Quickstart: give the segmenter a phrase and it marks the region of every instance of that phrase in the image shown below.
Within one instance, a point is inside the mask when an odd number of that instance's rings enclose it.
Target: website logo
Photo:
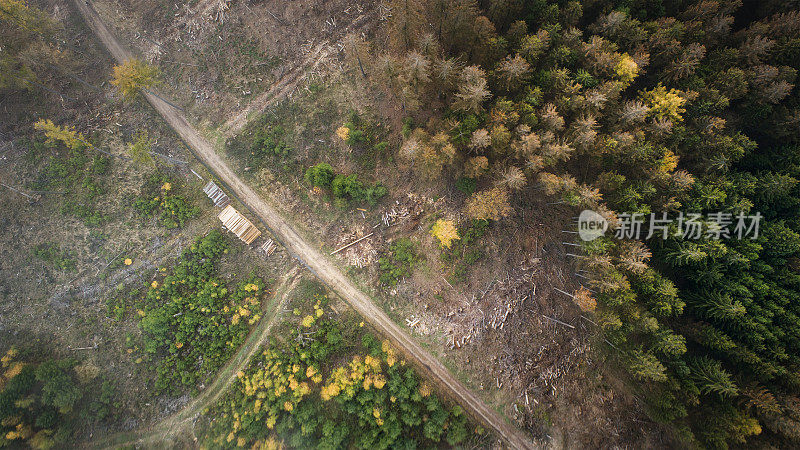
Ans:
[[[646,215],[642,213],[617,213],[618,223],[614,226],[613,234],[616,239],[648,240],[655,238],[667,239],[670,235],[687,240],[708,239],[712,240],[729,239],[758,239],[762,217],[759,212],[749,215],[742,212],[735,214],[728,212],[712,212],[707,214],[678,212],[671,217],[664,211],[660,214],[652,213]],[[607,220],[600,214],[591,210],[583,210],[578,217],[578,234],[583,241],[592,241],[605,235],[609,227]]]
[[[580,214],[578,220],[578,233],[581,239],[585,241],[592,241],[604,235],[608,228],[608,222],[603,216],[596,212],[591,210],[583,210]]]

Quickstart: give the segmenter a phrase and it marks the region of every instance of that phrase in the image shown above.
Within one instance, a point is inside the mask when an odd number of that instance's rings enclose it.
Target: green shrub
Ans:
[[[61,206],[61,214],[70,215],[82,219],[87,226],[99,226],[107,222],[108,216],[99,212],[94,209],[94,205],[90,206],[85,203],[73,201],[74,200],[68,200]]]
[[[307,182],[314,186],[325,188],[330,188],[334,198],[334,204],[340,207],[345,207],[348,202],[366,202],[371,205],[375,205],[379,199],[388,194],[387,188],[379,183],[371,186],[366,185],[360,180],[356,174],[346,175],[335,173],[330,165],[326,163],[320,163],[307,169],[304,177]]]
[[[338,198],[348,199],[357,201],[364,198],[364,187],[362,182],[358,179],[357,175],[353,174],[348,176],[340,174],[335,176],[331,185],[331,188],[334,196]]]
[[[477,184],[476,179],[466,177],[462,177],[457,180],[456,184],[456,188],[463,193],[468,196],[475,192]]]
[[[101,385],[96,397],[91,400],[84,415],[84,420],[88,422],[101,422],[108,418],[117,404],[114,400],[117,398],[117,392],[112,382],[108,380],[104,380]]]
[[[135,201],[133,206],[136,211],[147,217],[156,217],[160,225],[170,229],[181,227],[190,219],[196,217],[200,212],[200,208],[193,204],[184,196],[179,194],[177,183],[170,182],[168,178],[155,173],[146,180],[141,190],[140,198]]]
[[[66,414],[72,411],[75,404],[82,395],[81,391],[72,378],[70,374],[71,369],[76,365],[76,361],[69,359],[57,361],[53,360],[45,361],[38,366],[35,373],[36,380],[42,383],[41,390],[41,400],[42,404],[55,407],[62,414]]]
[[[320,163],[310,167],[305,171],[305,181],[313,186],[324,188],[330,188],[332,182],[334,177],[334,172],[332,167],[326,163]]]
[[[74,271],[76,268],[76,262],[72,253],[67,251],[62,251],[56,243],[43,243],[35,246],[32,251],[33,255],[47,262],[52,264],[60,270],[69,271]]]
[[[126,307],[124,300],[117,298],[106,300],[106,313],[107,317],[112,318],[118,322],[122,321],[125,315]]]
[[[403,119],[403,124],[401,132],[404,139],[405,139],[409,138],[414,128],[414,123],[413,118],[409,117],[407,117]]]
[[[366,142],[367,140],[366,136],[364,131],[356,128],[356,129],[351,128],[351,130],[346,141],[347,144],[352,146]],[[349,127],[354,126],[350,123],[348,123],[344,126]]]
[[[93,157],[90,169],[93,174],[98,175],[108,175],[110,168],[110,163],[111,161],[109,157],[102,155]]]
[[[377,203],[378,200],[388,194],[388,189],[380,183],[378,183],[373,186],[366,188],[364,192],[364,198],[367,202],[369,204],[373,206]]]
[[[285,157],[290,153],[291,147],[284,141],[285,132],[284,128],[280,126],[263,128],[256,132],[251,148],[251,162],[257,164],[261,164],[265,158],[274,156]]]
[[[389,251],[386,255],[379,257],[380,281],[383,285],[394,286],[404,277],[410,274],[413,266],[417,261],[417,256],[415,251],[413,242],[407,238],[400,238],[389,245]]]
[[[389,144],[385,141],[381,141],[374,145],[373,148],[374,152],[376,155],[380,155],[385,153],[387,149]]]

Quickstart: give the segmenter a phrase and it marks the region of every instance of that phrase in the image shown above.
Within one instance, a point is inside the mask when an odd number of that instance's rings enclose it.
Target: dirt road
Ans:
[[[473,417],[493,429],[513,448],[535,448],[534,443],[525,433],[509,424],[504,418],[484,403],[454,377],[445,366],[424,349],[403,330],[379,307],[344,275],[317,249],[304,240],[285,218],[238,177],[214,150],[213,146],[190,125],[180,111],[155,95],[144,93],[146,98],[183,140],[199,160],[226,185],[230,193],[234,194],[272,233],[291,254],[332,290],[344,299],[376,329],[387,338],[409,359],[414,361],[423,374],[439,385]],[[88,25],[117,62],[121,64],[132,57],[131,53],[120,44],[107,28],[93,8],[85,0],[73,0],[76,6]]]

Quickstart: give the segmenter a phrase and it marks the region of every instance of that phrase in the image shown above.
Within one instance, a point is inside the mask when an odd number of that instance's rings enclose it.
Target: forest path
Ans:
[[[145,445],[149,448],[168,443],[177,437],[191,425],[204,409],[211,407],[215,404],[237,378],[237,373],[244,370],[260,348],[261,344],[266,341],[279,313],[284,307],[290,295],[302,277],[298,266],[296,265],[284,275],[276,287],[274,292],[261,319],[234,356],[218,373],[213,382],[197,397],[179,411],[154,425],[146,428],[129,432],[116,433],[90,443],[90,447],[105,448],[117,448],[135,445]]]
[[[330,58],[338,52],[335,44],[325,40],[315,46],[310,47],[300,63],[295,64],[266,91],[253,100],[237,114],[231,118],[220,128],[226,137],[234,136],[243,129],[254,115],[261,113],[269,106],[279,99],[290,95],[306,77],[307,73],[314,73],[318,68],[326,66]],[[361,14],[353,20],[347,28],[348,32],[356,34],[365,29],[370,23],[373,18],[368,14]]]
[[[159,97],[144,91],[144,96],[183,140],[192,152],[225,186],[237,199],[249,209],[287,250],[322,282],[346,301],[380,333],[387,338],[407,358],[415,362],[422,375],[432,380],[473,417],[494,430],[512,447],[521,449],[537,448],[527,434],[508,423],[499,413],[488,406],[453,376],[443,364],[424,349],[391,319],[372,299],[341,272],[326,256],[304,239],[283,215],[240,179],[216,152],[211,144],[190,124],[179,110]],[[133,56],[110,32],[94,9],[84,0],[72,0],[90,28],[116,61],[121,64]]]

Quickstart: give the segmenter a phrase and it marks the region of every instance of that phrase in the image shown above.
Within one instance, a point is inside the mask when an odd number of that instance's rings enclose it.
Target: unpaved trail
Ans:
[[[278,315],[301,278],[299,268],[296,264],[290,271],[286,273],[279,284],[275,287],[275,291],[262,318],[230,361],[221,369],[212,383],[199,395],[178,412],[155,425],[142,430],[114,434],[91,442],[90,446],[100,448],[116,448],[134,445],[144,445],[148,447],[168,442],[179,436],[202,412],[206,408],[213,406],[237,377],[237,372],[246,368],[252,358],[260,349],[260,345],[265,342]]]
[[[144,92],[144,96],[183,140],[199,160],[262,222],[291,254],[332,290],[344,299],[378,331],[390,340],[408,359],[415,361],[422,374],[434,382],[476,419],[495,430],[511,447],[523,449],[536,447],[531,439],[522,431],[511,425],[497,412],[489,407],[454,377],[444,365],[425,350],[403,330],[361,290],[351,281],[324,255],[305,240],[274,206],[269,204],[239,178],[214,150],[213,146],[190,125],[180,111],[155,95]],[[120,64],[132,58],[132,54],[119,43],[106,27],[97,13],[83,0],[72,0],[86,22],[113,57]]]
[[[243,129],[253,115],[262,112],[277,99],[290,94],[304,78],[307,73],[315,70],[327,60],[336,51],[334,45],[328,41],[323,41],[309,49],[303,61],[290,70],[273,84],[267,91],[261,94],[221,127],[224,134],[229,137],[234,135]],[[365,14],[354,19],[347,29],[348,33],[355,33],[367,26],[372,17]]]
[[[275,82],[268,90],[260,95],[252,101],[236,115],[225,123],[221,128],[225,135],[229,137],[234,135],[243,129],[253,115],[261,112],[275,100],[287,95],[295,89],[303,74],[308,69],[317,67],[323,59],[328,56],[327,43],[323,43],[314,47],[311,52],[311,56],[308,60],[309,64],[301,64],[292,69]]]

